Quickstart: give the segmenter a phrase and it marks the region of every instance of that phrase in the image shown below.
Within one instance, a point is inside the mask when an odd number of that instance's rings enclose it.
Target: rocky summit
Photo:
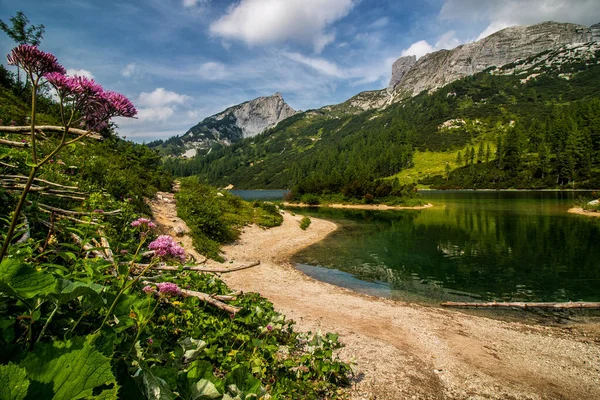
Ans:
[[[198,149],[208,149],[216,144],[229,145],[239,140],[249,137],[253,137],[296,113],[284,100],[280,93],[276,93],[270,96],[262,97],[230,107],[222,112],[208,117],[191,128],[180,138],[187,150],[184,154],[189,157],[195,155]]]
[[[537,54],[546,51],[555,50],[568,45],[598,41],[600,37],[600,23],[590,27],[569,23],[546,22],[530,26],[517,26],[504,29],[478,41],[459,46],[451,50],[440,50],[426,55],[415,61],[409,57],[401,57],[394,63],[391,79],[388,88],[388,92],[394,101],[415,95],[425,90],[434,90],[454,81],[482,71],[493,66],[499,67]]]

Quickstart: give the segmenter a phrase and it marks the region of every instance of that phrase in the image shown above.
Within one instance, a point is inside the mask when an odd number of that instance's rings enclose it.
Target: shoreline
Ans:
[[[248,225],[237,242],[223,247],[224,257],[231,263],[239,264],[260,260],[258,267],[218,275],[234,290],[259,293],[271,301],[277,311],[296,322],[295,331],[336,332],[345,346],[336,353],[344,361],[354,364],[356,372],[347,394],[351,400],[382,399],[509,398],[522,399],[567,398],[590,399],[600,398],[600,377],[597,372],[600,355],[600,323],[561,327],[553,327],[501,321],[449,310],[370,296],[315,280],[302,273],[289,262],[296,252],[325,238],[337,229],[336,223],[311,217],[312,224],[304,231],[298,227],[302,216],[285,211],[283,225],[269,229]],[[176,215],[175,205],[170,196],[158,196],[152,207],[161,230],[172,231],[175,225],[185,229],[185,225]],[[189,252],[187,235],[179,236]],[[206,266],[224,266],[211,260]]]
[[[580,207],[574,207],[569,209],[568,208],[568,213],[574,214],[587,216],[590,217],[600,217],[600,212],[595,212],[587,211]]]
[[[420,210],[430,208],[434,205],[430,203],[420,206],[393,206],[382,204],[334,204],[327,204],[311,205],[303,203],[291,203],[285,202],[282,204],[286,207],[309,208],[321,208],[348,209],[376,210]]]
[[[289,261],[294,253],[323,239],[338,227],[334,222],[314,218],[306,231],[299,230],[300,217],[285,212],[282,226],[266,230],[253,226],[247,227],[237,242],[223,248],[227,260],[242,263],[261,258],[262,264],[258,267],[220,276],[232,289],[257,292],[271,301],[279,312],[296,321],[296,329],[300,331],[336,332],[345,346],[338,355],[347,362],[355,362],[358,375],[348,393],[351,399],[393,399],[412,398],[423,399],[456,398],[600,398],[600,379],[595,368],[600,355],[600,324],[596,323],[567,328],[542,326],[502,321],[429,306],[401,302],[362,294],[313,279],[296,269]]]

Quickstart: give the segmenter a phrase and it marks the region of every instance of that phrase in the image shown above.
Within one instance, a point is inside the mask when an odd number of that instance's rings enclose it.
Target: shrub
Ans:
[[[300,222],[300,228],[303,230],[305,230],[310,226],[311,222],[310,218],[306,216],[305,217],[304,216]]]
[[[318,196],[314,194],[303,194],[301,198],[301,202],[310,205],[318,205],[320,204],[320,200]]]

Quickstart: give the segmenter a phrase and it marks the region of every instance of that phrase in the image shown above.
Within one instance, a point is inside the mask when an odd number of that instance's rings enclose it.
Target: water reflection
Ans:
[[[346,277],[338,275],[336,284],[356,289],[355,280],[375,283],[376,287],[369,287],[367,292],[387,297],[426,299],[430,301],[455,300],[594,301],[600,300],[600,248],[596,245],[600,238],[599,222],[584,217],[564,213],[573,199],[573,194],[555,193],[494,193],[435,193],[427,196],[437,207],[421,211],[359,211],[322,209],[318,211],[310,211],[313,215],[336,220],[342,228],[323,241],[297,254],[295,260],[304,271],[323,280],[329,280],[327,270],[336,269],[347,273]]]

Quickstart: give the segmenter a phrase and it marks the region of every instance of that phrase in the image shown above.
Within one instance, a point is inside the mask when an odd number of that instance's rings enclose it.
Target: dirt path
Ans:
[[[224,248],[225,257],[236,265],[259,259],[263,262],[259,267],[223,275],[223,279],[234,289],[258,292],[272,301],[278,310],[296,321],[300,330],[336,331],[346,346],[339,355],[346,360],[357,362],[357,380],[351,390],[351,398],[357,399],[600,399],[600,324],[589,324],[565,329],[499,321],[453,311],[399,302],[367,296],[311,279],[292,267],[287,260],[295,252],[323,238],[337,228],[334,223],[313,218],[310,226],[305,232],[298,228],[300,217],[285,213],[283,226],[267,230],[253,226],[246,228],[239,241]],[[174,202],[154,201],[152,207],[157,221],[169,230],[171,225],[180,226],[182,220],[175,220]],[[168,199],[169,195],[159,194]]]
[[[569,208],[568,212],[574,214],[583,215],[591,217],[600,217],[600,212],[597,212],[587,211],[582,208],[579,207]]]

